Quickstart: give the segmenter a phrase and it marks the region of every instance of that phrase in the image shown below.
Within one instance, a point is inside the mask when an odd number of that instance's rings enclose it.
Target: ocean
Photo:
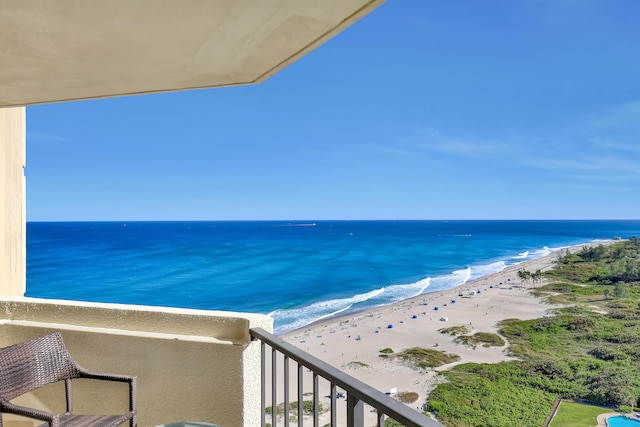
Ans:
[[[425,293],[451,288],[524,261],[540,257],[564,247],[619,237],[640,236],[640,220],[616,221],[289,221],[133,222],[27,222],[27,296],[48,298],[261,313],[274,316],[276,333],[282,333],[337,314],[346,314],[388,304]]]

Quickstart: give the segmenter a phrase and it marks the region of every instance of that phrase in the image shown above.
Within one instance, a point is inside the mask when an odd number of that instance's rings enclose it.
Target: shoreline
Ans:
[[[412,297],[395,302],[375,307],[361,309],[342,314],[332,315],[322,319],[316,320],[304,326],[276,334],[279,336],[286,339],[286,337],[310,328],[314,328],[337,320],[353,318],[365,313],[374,312],[412,301],[455,291],[465,290],[466,287],[475,287],[483,282],[489,281],[493,276],[501,276],[508,271],[515,271],[515,274],[509,276],[506,284],[521,286],[517,275],[517,271],[522,269],[534,272],[538,269],[544,271],[552,267],[558,255],[558,251],[567,249],[572,252],[578,251],[586,247],[591,247],[601,245],[608,245],[619,241],[615,239],[607,239],[576,245],[570,246],[555,251],[541,257],[525,261],[510,265],[499,271],[495,272],[447,289],[428,291]],[[536,265],[538,268],[532,269],[525,268],[530,265]],[[500,281],[498,280],[497,284],[493,284],[489,286],[499,286]],[[537,264],[544,264],[543,269]],[[551,263],[546,259],[551,257]],[[518,285],[514,279],[518,280]]]
[[[465,326],[469,331],[466,335],[482,332],[497,334],[500,321],[511,318],[525,320],[543,317],[561,306],[548,304],[531,294],[532,289],[545,283],[544,278],[540,284],[522,283],[516,274],[520,269],[534,272],[538,270],[545,271],[553,267],[559,255],[559,250],[548,255],[509,266],[500,271],[450,289],[423,294],[391,304],[318,321],[304,327],[280,335],[284,340],[381,391],[393,395],[397,392],[417,393],[419,399],[406,405],[416,409],[422,406],[430,393],[440,381],[439,372],[463,363],[493,363],[515,359],[507,354],[509,343],[501,347],[466,346],[455,341],[456,337],[439,332],[444,328]],[[414,369],[393,358],[380,358],[380,350],[390,348],[396,353],[411,347],[431,348],[461,356],[458,361],[435,368],[425,369]],[[566,248],[572,253],[587,247],[612,244],[617,240],[611,239]]]
[[[500,275],[505,271],[515,269],[516,274],[519,269],[529,270],[534,273],[538,268],[532,269],[525,268],[527,265],[534,264],[549,257],[557,256],[558,252],[567,249],[574,252],[586,247],[591,247],[601,245],[608,245],[620,241],[616,238],[595,240],[585,243],[563,247],[541,257],[524,261],[509,265],[499,271],[482,276],[451,288],[441,289],[430,291],[426,290],[421,294],[394,302],[386,303],[379,306],[358,309],[351,311],[345,309],[345,313],[334,314],[311,322],[303,326],[281,332],[274,333],[283,338],[294,333],[341,318],[350,318],[365,313],[382,309],[416,299],[423,298],[430,295],[444,293],[462,288],[466,286],[475,286],[474,283],[479,283],[495,275]],[[549,268],[554,264],[552,263],[544,268]],[[511,280],[513,284],[514,277],[512,275]]]

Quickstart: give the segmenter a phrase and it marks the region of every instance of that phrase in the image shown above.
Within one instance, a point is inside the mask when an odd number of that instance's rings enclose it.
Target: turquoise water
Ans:
[[[264,313],[273,315],[278,334],[327,317],[380,306],[428,292],[450,288],[527,260],[543,256],[563,247],[616,237],[640,236],[640,221],[262,221],[240,222],[28,222],[27,227],[27,296],[38,297]]]
[[[608,422],[609,427],[640,427],[640,421],[627,418],[623,416],[619,416],[615,417],[611,417],[607,419],[607,424]]]

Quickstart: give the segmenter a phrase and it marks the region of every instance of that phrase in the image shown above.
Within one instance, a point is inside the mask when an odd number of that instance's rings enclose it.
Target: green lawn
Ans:
[[[551,422],[550,427],[588,427],[597,425],[596,417],[600,414],[614,411],[611,409],[595,406],[563,401],[560,406],[556,415]]]

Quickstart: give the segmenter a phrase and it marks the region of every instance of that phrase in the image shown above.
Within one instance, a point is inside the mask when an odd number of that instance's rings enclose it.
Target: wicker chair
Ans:
[[[0,427],[2,427],[2,413],[11,413],[47,422],[40,427],[117,427],[129,420],[130,427],[136,427],[136,377],[120,375],[92,373],[82,368],[74,361],[65,347],[60,333],[54,333],[39,338],[0,349]],[[73,378],[86,378],[129,383],[129,393],[130,411],[122,415],[73,415],[72,382]],[[66,411],[63,415],[17,405],[10,402],[14,398],[41,387],[61,380],[65,380],[66,396]]]

